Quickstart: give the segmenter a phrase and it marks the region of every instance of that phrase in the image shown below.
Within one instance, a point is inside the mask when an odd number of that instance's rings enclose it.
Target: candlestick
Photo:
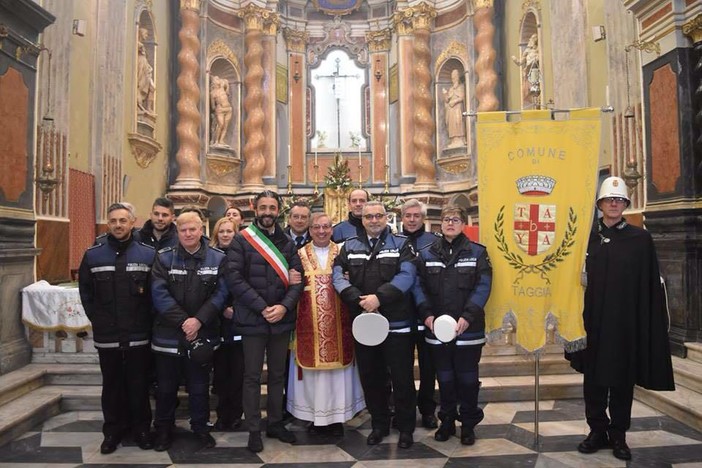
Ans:
[[[288,168],[287,187],[287,193],[288,195],[292,195],[292,179],[291,172],[292,166],[289,164],[288,163],[287,170]]]

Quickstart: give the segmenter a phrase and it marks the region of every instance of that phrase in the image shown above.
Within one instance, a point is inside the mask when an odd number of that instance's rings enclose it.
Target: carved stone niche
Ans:
[[[232,51],[221,41],[215,41],[208,49],[209,72],[208,77],[207,110],[207,156],[223,156],[238,159],[240,143],[241,103],[240,86],[241,82],[238,70],[238,62]]]
[[[129,133],[128,136],[132,153],[139,167],[146,169],[155,158],[162,148],[162,146],[156,141],[151,138],[138,133]]]
[[[467,141],[469,128],[463,113],[466,109],[466,104],[469,99],[465,82],[465,68],[460,58],[446,54],[443,63],[437,65],[436,75],[437,87],[436,105],[437,127],[437,148],[439,148],[438,163],[442,170],[453,175],[467,172],[470,166],[470,159]],[[456,53],[460,51],[452,51]]]

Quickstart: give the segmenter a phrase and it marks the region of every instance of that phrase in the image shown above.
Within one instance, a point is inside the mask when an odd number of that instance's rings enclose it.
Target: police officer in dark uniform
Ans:
[[[348,199],[350,210],[348,219],[337,224],[333,228],[332,241],[338,244],[342,243],[348,238],[362,235],[364,228],[362,221],[362,214],[363,206],[369,201],[369,195],[366,190],[360,188],[350,191]]]
[[[416,312],[416,304],[412,295],[411,302],[416,318],[417,331],[415,338],[420,376],[420,383],[417,398],[417,406],[421,415],[423,428],[434,429],[438,427],[437,419],[434,413],[436,409],[436,402],[434,398],[436,375],[429,349],[424,339],[424,332],[425,328],[424,321]],[[412,244],[416,252],[427,247],[441,238],[436,234],[425,231],[424,223],[427,213],[426,206],[414,198],[405,202],[401,208],[402,232]]]
[[[108,454],[115,451],[125,432],[131,429],[135,441],[139,447],[145,450],[153,448],[150,426],[152,417],[148,392],[148,365],[150,361],[149,343],[152,323],[152,313],[149,274],[154,260],[155,252],[153,248],[135,241],[132,236],[132,229],[136,219],[131,205],[115,203],[108,208],[108,233],[103,242],[90,247],[85,253],[79,271],[79,291],[86,314],[91,321],[103,379],[101,403],[104,417],[103,431],[104,440],[100,447],[101,453]]]
[[[335,288],[349,308],[352,319],[362,313],[380,312],[390,323],[390,332],[386,340],[378,346],[366,346],[356,342],[355,351],[361,382],[372,421],[372,431],[367,440],[368,445],[378,445],[389,434],[390,422],[390,413],[386,388],[386,377],[389,368],[393,388],[397,426],[400,432],[398,447],[409,448],[413,443],[413,434],[416,422],[415,413],[416,396],[413,373],[413,353],[412,316],[407,292],[412,288],[416,277],[415,254],[410,242],[403,236],[393,235],[387,225],[387,214],[381,202],[373,201],[365,204],[362,213],[365,231],[362,236],[348,238],[335,260],[333,271],[333,280]]]
[[[152,293],[155,312],[152,349],[156,353],[155,360],[158,384],[154,423],[156,430],[155,451],[165,451],[171,446],[178,387],[181,374],[186,376],[191,428],[206,448],[212,448],[217,444],[210,434],[209,417],[209,377],[212,364],[212,353],[219,343],[220,322],[219,317],[225,307],[228,293],[224,282],[222,264],[226,257],[222,251],[207,245],[203,238],[203,222],[196,212],[189,212],[180,214],[176,221],[179,245],[159,250],[152,274]]]
[[[418,251],[418,280],[414,287],[419,313],[424,319],[426,327],[426,341],[429,345],[439,384],[440,396],[439,427],[434,436],[436,441],[445,441],[456,432],[455,420],[461,419],[461,444],[473,445],[475,441],[474,427],[484,418],[483,410],[477,405],[480,384],[478,367],[483,347],[486,341],[484,307],[489,297],[492,281],[492,270],[485,247],[469,240],[462,231],[468,219],[465,210],[457,205],[448,205],[441,212],[443,239]],[[447,344],[439,341],[434,334],[434,319],[446,313],[456,320],[456,339]]]

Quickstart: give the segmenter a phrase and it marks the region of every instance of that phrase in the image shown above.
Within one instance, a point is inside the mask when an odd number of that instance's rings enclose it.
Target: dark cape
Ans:
[[[603,386],[630,386],[635,384],[651,390],[675,390],[668,334],[668,318],[666,313],[657,257],[652,238],[647,231],[628,224],[623,220],[611,227],[606,227],[600,219],[593,228],[589,240],[586,264],[587,276],[583,315],[587,338],[587,349],[566,355],[574,369],[593,378],[593,383]]]

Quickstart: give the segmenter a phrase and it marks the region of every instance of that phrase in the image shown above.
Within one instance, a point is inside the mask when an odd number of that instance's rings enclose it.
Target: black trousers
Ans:
[[[178,389],[183,375],[185,376],[188,395],[188,400],[191,430],[196,433],[206,433],[211,430],[208,424],[210,411],[209,402],[209,380],[211,368],[211,364],[204,366],[194,364],[191,360],[184,356],[156,354],[155,359],[158,383],[155,418],[154,424],[158,432],[171,430],[175,422],[175,414]]]
[[[584,377],[583,391],[585,403],[586,419],[591,431],[601,433],[608,432],[611,439],[624,440],[626,431],[630,428],[631,420],[631,411],[633,399],[633,384],[629,386],[615,387],[602,386],[593,382],[593,378],[586,373]],[[606,412],[609,408],[609,418]]]
[[[482,351],[482,346],[457,346],[454,342],[440,345],[430,345],[431,352],[439,383],[440,403],[439,418],[443,421],[451,421],[460,420],[463,428],[474,428],[484,417],[483,411],[478,405],[478,397],[480,385],[479,378],[479,363]]]
[[[150,430],[152,415],[149,399],[149,395],[151,351],[148,345],[124,349],[115,348],[111,349],[98,348],[99,361],[103,380],[101,400],[104,421],[102,434],[120,436],[129,429],[136,433]]]
[[[390,333],[384,342],[378,346],[368,347],[355,342],[355,355],[367,406],[371,416],[373,429],[385,430],[390,428],[390,415],[388,397],[386,386],[388,369],[392,383],[397,427],[401,432],[413,432],[416,424],[416,393],[414,385],[413,366],[414,337],[412,333]]]
[[[261,413],[261,378],[265,355],[267,366],[268,375],[267,386],[267,413],[269,427],[282,421],[282,405],[286,357],[290,339],[290,332],[274,335],[261,335],[243,336],[244,366],[243,406],[248,432],[260,431]]]
[[[218,398],[218,404],[216,409],[218,420],[224,423],[229,424],[242,417],[243,411],[243,403],[242,401],[243,393],[244,360],[243,347],[241,340],[235,342],[222,344],[219,349],[215,351],[214,358],[214,368],[213,385],[216,391]]]
[[[420,383],[417,395],[417,406],[421,415],[433,415],[436,409],[437,404],[434,398],[435,388],[436,374],[430,351],[429,346],[424,339],[424,332],[422,331],[415,334],[415,341],[417,353],[420,376]]]

